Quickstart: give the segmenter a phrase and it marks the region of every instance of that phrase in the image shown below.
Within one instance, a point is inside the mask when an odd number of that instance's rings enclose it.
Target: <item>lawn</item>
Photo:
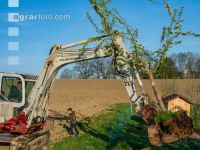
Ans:
[[[117,104],[99,114],[99,115],[89,119],[83,120],[78,123],[79,129],[82,133],[79,137],[68,137],[54,144],[50,144],[50,149],[55,150],[128,150],[132,149],[136,150],[145,148],[151,150],[158,150],[162,149],[164,150],[179,149],[184,150],[189,149],[194,150],[200,148],[200,141],[195,140],[187,138],[181,141],[177,142],[161,147],[155,147],[149,143],[147,132],[147,126],[143,119],[136,115],[134,109],[130,104]]]

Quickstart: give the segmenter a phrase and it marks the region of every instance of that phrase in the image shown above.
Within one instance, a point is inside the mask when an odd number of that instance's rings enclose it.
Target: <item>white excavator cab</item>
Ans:
[[[26,99],[34,85],[36,81],[37,77],[38,76],[22,74],[10,73],[0,73],[0,122],[3,122],[3,120],[7,120],[16,116],[20,111],[26,103]]]

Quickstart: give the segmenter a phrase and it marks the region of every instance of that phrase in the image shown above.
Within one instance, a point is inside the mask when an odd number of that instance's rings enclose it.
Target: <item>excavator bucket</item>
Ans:
[[[185,111],[179,111],[176,116],[169,120],[160,122],[155,122],[149,125],[148,128],[148,136],[150,141],[152,145],[158,146],[162,146],[162,145],[171,143],[187,137],[192,135],[195,133],[194,128],[192,122],[192,120],[190,119]]]

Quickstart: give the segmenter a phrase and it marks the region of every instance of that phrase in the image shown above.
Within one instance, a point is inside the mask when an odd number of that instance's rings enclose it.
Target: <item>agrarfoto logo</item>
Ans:
[[[10,19],[20,22],[27,21],[66,21],[70,20],[70,15],[66,14],[41,14],[42,13],[36,14],[26,14],[13,13],[13,15],[10,15],[14,17]]]

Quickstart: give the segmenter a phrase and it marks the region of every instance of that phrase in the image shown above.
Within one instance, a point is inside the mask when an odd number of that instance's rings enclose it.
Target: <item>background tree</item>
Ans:
[[[196,78],[200,78],[200,57],[198,57],[195,64],[196,72]]]
[[[189,78],[194,78],[195,74],[195,67],[196,57],[190,52],[187,53],[187,57],[186,70],[190,71],[189,72]]]
[[[63,70],[62,71],[60,75],[60,79],[96,79],[114,79],[115,75],[113,74],[112,61],[110,58],[102,58],[98,59],[92,60],[80,62],[74,65],[74,66],[70,68],[72,69],[66,68]]]
[[[73,70],[66,68],[61,72],[60,77],[60,79],[73,79],[74,77]]]
[[[173,58],[176,63],[176,64],[181,72],[182,72],[186,69],[187,59],[187,54],[183,52],[181,52],[177,54],[174,54]]]
[[[179,52],[181,53],[173,54],[172,57],[179,71],[180,73],[181,71],[180,77],[183,78],[199,78],[199,72],[200,60],[200,56],[197,54],[195,54],[191,52]],[[187,73],[187,74],[184,73],[188,72]]]
[[[112,63],[111,59],[107,59],[104,58],[100,59],[99,59],[91,61],[91,66],[94,76],[93,74],[94,78],[99,79],[106,79],[113,78]]]
[[[178,70],[175,64],[175,63],[171,57],[165,57],[163,60],[163,61],[158,68],[154,75],[156,77],[154,78],[163,79],[173,79],[177,78],[178,74]]]
[[[74,68],[74,70],[78,73],[79,79],[88,79],[92,77],[93,75],[93,70],[91,66],[91,62],[89,61],[82,61],[84,62],[80,62],[76,63],[76,64]]]

